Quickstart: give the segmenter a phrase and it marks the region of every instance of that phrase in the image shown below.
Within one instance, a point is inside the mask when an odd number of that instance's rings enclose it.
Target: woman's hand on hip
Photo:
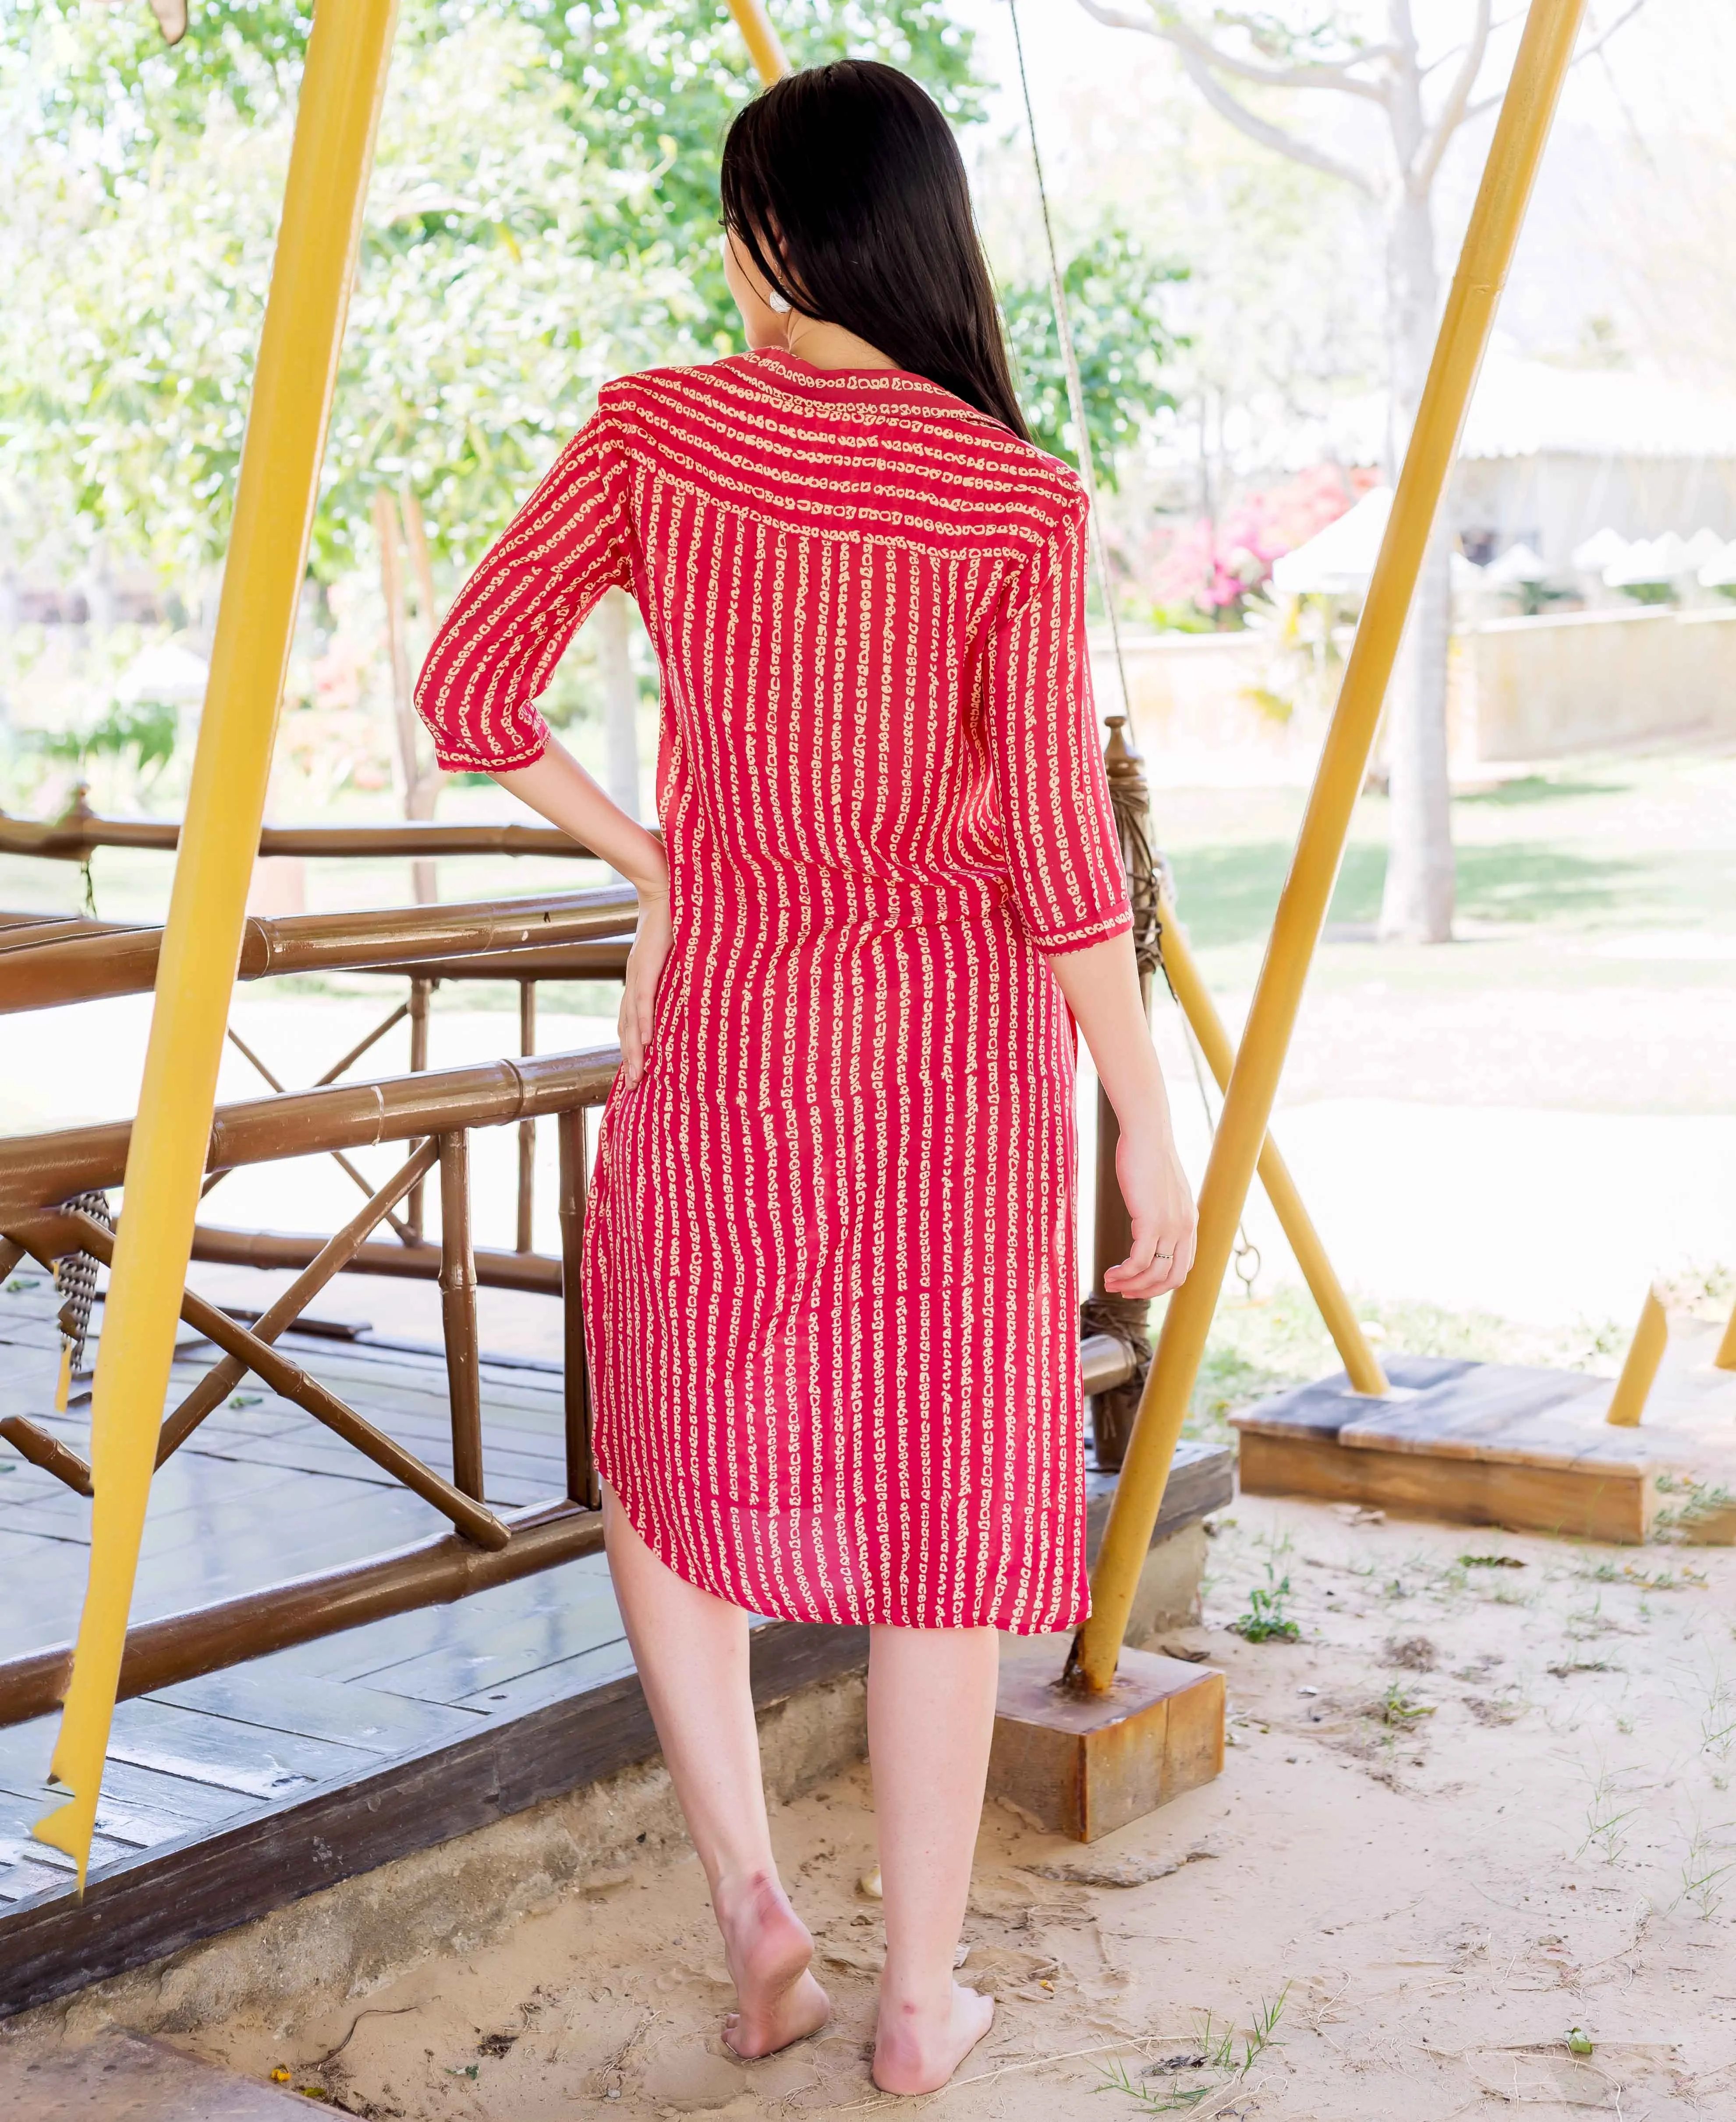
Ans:
[[[672,921],[669,895],[642,890],[637,926],[627,963],[618,1022],[618,1033],[626,1085],[630,1090],[641,1081],[651,1049],[656,992],[672,944]]]
[[[1123,1129],[1117,1145],[1117,1176],[1132,1223],[1132,1241],[1127,1258],[1104,1274],[1104,1290],[1129,1298],[1150,1298],[1178,1288],[1193,1264],[1197,1217],[1189,1184],[1178,1159],[1168,1125],[1129,1132]]]

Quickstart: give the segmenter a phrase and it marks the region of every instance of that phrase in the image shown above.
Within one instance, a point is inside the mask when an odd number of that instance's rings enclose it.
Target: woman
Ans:
[[[761,2057],[821,2026],[829,2008],[771,1853],[748,1677],[748,1614],[870,1628],[869,1727],[887,1941],[873,2075],[888,2092],[937,2088],[989,2027],[992,2001],[953,1982],[995,1708],[998,1630],[1066,1630],[1087,1612],[1074,1224],[1073,1025],[1082,1030],[1122,1127],[1118,1165],[1134,1239],[1109,1288],[1149,1297],[1177,1286],[1192,1258],[1194,1217],[1138,992],[1125,889],[1089,691],[1085,649],[1085,499],[1076,476],[1027,440],[956,147],[938,108],[896,70],[852,61],[786,78],[739,114],[721,160],[726,270],[750,351],[713,364],[618,381],[456,601],[422,671],[418,701],[446,769],[485,770],[628,878],[642,902],[619,1019],[623,1063],[604,1115],[587,1223],[585,1292],[609,1555],[634,1655],[712,1893],[740,2003],[725,2037],[742,2058]],[[548,734],[534,703],[576,627],[611,585],[635,595],[662,667],[657,839],[624,816]]]

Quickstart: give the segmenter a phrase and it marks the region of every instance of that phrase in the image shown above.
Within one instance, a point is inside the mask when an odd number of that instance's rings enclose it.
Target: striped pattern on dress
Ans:
[[[752,1612],[804,1620],[1051,1630],[1075,1625],[1087,1610],[1074,1199],[1073,1026],[1045,956],[1125,932],[1131,919],[1090,692],[1085,643],[1085,498],[1072,472],[926,381],[898,371],[824,372],[764,352],[617,381],[455,601],[422,671],[418,702],[446,768],[510,769],[539,756],[547,735],[534,703],[579,621],[611,585],[635,595],[662,668],[657,802],[671,869],[674,932],[646,1075],[605,1107],[587,1219],[585,1292],[600,1465],[639,1532],[678,1573]]]

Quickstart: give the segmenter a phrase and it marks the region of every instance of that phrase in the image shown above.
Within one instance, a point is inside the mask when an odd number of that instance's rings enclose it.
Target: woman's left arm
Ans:
[[[597,412],[562,452],[548,475],[464,586],[436,634],[418,680],[415,706],[433,736],[437,762],[446,771],[483,770],[616,869],[637,891],[642,908],[629,959],[619,1022],[624,1071],[630,1087],[642,1075],[657,983],[670,946],[668,866],[660,841],[619,808],[550,733],[536,703],[576,628],[608,588],[628,586],[632,575],[631,470],[610,418],[605,395]]]
[[[639,916],[628,963],[618,1022],[624,1075],[629,1089],[641,1079],[650,1045],[656,993],[672,937],[668,865],[661,842],[621,809],[551,733],[539,757],[529,765],[497,771],[493,778],[540,815],[609,863],[635,888],[640,901]]]

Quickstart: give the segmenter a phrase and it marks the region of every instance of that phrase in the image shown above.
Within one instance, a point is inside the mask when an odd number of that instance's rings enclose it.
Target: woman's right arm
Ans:
[[[527,766],[499,771],[493,777],[536,811],[604,859],[635,887],[641,908],[626,971],[618,1026],[625,1078],[629,1089],[639,1082],[650,1048],[656,990],[672,941],[668,865],[660,840],[627,815],[551,734],[539,758]]]
[[[1151,1297],[1179,1286],[1192,1263],[1196,1218],[1192,1194],[1176,1150],[1167,1094],[1143,1004],[1132,940],[1131,909],[1092,699],[1085,638],[1085,519],[1082,492],[1070,520],[1015,583],[990,645],[988,713],[1013,884],[1027,932],[1046,956],[1085,1043],[1120,1127],[1116,1171],[1133,1233],[1128,1257],[1105,1273],[1105,1288],[1127,1297]]]

